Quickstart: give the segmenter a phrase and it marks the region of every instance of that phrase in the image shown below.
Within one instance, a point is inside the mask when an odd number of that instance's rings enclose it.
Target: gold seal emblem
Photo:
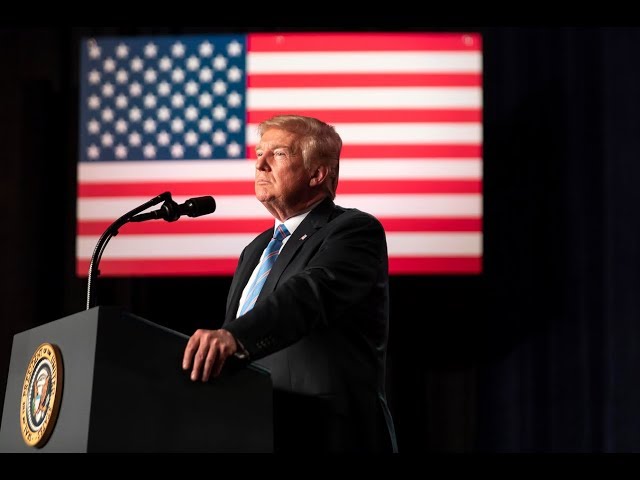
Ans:
[[[60,351],[57,346],[47,343],[43,343],[37,348],[28,365],[23,385],[20,409],[20,425],[23,438],[26,444],[33,447],[42,447],[48,439],[55,425],[59,409],[62,391],[62,380],[63,368]]]

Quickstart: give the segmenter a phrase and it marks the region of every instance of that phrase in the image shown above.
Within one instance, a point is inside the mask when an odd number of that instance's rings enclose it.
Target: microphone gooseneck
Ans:
[[[111,224],[100,237],[93,252],[89,266],[88,277],[86,310],[92,308],[96,303],[92,288],[93,281],[99,276],[98,266],[107,244],[112,237],[117,235],[121,227],[129,222],[139,222],[154,219],[163,219],[170,222],[178,220],[181,216],[186,215],[192,217],[196,217],[214,212],[216,208],[215,200],[210,196],[192,198],[179,205],[171,198],[171,193],[167,191],[157,196],[123,215]],[[160,209],[146,213],[141,212],[164,201],[163,205]]]

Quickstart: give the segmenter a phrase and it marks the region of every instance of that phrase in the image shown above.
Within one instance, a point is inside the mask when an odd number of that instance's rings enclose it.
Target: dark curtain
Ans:
[[[640,56],[640,28],[548,28],[416,27],[413,20],[411,28],[378,24],[346,30],[480,31],[484,44],[484,273],[480,276],[392,277],[391,282],[391,319],[388,394],[397,425],[400,452],[640,452],[640,388],[637,376],[640,347],[640,269],[638,248],[640,189],[636,185],[640,168]],[[82,36],[242,32],[248,27],[172,28],[126,28],[4,28],[0,30],[0,141],[1,260],[0,291],[0,401],[3,405],[12,334],[85,309],[86,280],[74,278],[75,201],[78,115],[78,62]],[[230,278],[173,278],[99,279],[97,286],[100,304],[119,304],[139,315],[188,334],[198,327],[220,325]]]

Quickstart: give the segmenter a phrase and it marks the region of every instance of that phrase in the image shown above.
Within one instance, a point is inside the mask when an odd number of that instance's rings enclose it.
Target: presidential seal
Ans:
[[[28,365],[22,390],[20,409],[20,425],[23,438],[26,444],[33,447],[43,447],[50,436],[55,425],[59,409],[62,392],[62,380],[63,368],[61,354],[57,346],[47,343],[43,343],[37,348]]]

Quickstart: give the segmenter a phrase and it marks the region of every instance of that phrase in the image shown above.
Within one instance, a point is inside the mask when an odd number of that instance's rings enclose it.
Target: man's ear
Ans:
[[[310,187],[316,187],[321,185],[327,180],[329,172],[328,166],[324,165],[320,165],[315,167],[310,178],[309,183]]]

